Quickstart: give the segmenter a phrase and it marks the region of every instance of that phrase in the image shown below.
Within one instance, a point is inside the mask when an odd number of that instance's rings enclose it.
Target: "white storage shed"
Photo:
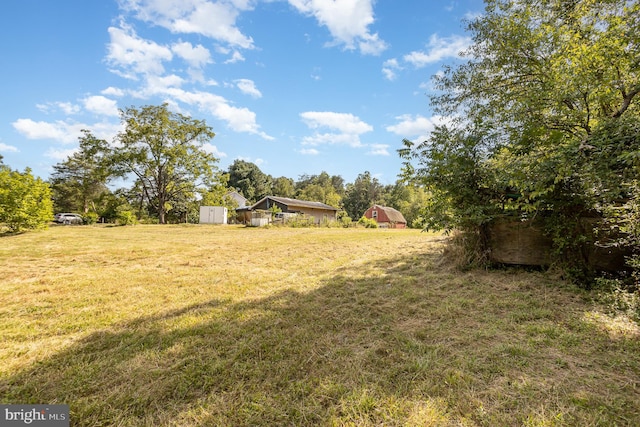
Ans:
[[[227,224],[228,209],[226,207],[218,206],[200,206],[200,216],[199,223],[204,224]]]

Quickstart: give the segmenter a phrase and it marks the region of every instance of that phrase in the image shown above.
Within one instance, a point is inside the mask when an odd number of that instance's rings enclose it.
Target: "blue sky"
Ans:
[[[218,156],[220,169],[226,169],[236,158],[254,162],[267,174],[297,179],[301,174],[316,174],[325,171],[352,183],[360,172],[369,171],[384,184],[395,183],[401,164],[396,152],[403,138],[420,141],[440,119],[429,110],[430,78],[446,64],[455,64],[458,53],[471,43],[461,21],[483,11],[482,0],[128,0],[6,0],[0,18],[0,45],[3,107],[0,116],[0,151],[7,166],[21,170],[27,167],[46,180],[55,165],[74,151],[81,128],[90,130],[99,137],[109,140],[120,130],[118,108],[166,103],[175,111],[205,120],[217,135],[205,148]]]

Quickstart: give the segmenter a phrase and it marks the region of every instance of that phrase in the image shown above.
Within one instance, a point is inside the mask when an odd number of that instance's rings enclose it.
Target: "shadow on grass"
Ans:
[[[542,274],[506,272],[463,274],[440,270],[434,252],[407,259],[400,257],[372,262],[356,272],[339,271],[316,289],[306,293],[286,290],[263,299],[235,303],[216,299],[124,323],[90,335],[49,358],[0,381],[0,401],[7,403],[69,403],[73,425],[458,425],[519,425],[608,424],[631,425],[640,423],[639,345],[636,339],[614,340],[579,319],[583,304],[566,292],[550,289]]]

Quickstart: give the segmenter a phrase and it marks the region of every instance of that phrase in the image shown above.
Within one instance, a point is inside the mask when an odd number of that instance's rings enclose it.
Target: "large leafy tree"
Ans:
[[[256,164],[238,159],[230,165],[228,172],[229,176],[229,186],[236,189],[248,200],[252,202],[256,202],[262,198],[271,194],[272,190],[272,177],[262,172]]]
[[[326,172],[322,171],[319,175],[301,175],[296,185],[296,194],[299,199],[321,202],[331,206],[337,207],[341,206],[342,197],[341,193],[345,193],[341,187],[336,188],[336,185],[341,185],[343,179],[338,176],[331,176]]]
[[[467,24],[474,42],[466,54],[467,61],[458,66],[448,68],[434,80],[439,92],[431,98],[436,113],[449,117],[449,122],[437,128],[428,141],[417,144],[407,141],[401,155],[418,163],[407,162],[405,171],[427,186],[433,197],[426,216],[434,226],[477,228],[510,211],[523,215],[554,218],[547,229],[559,245],[585,237],[587,230],[580,230],[578,217],[598,210],[628,196],[633,178],[639,173],[632,160],[640,147],[639,129],[640,113],[637,102],[640,91],[640,4],[634,0],[487,0],[485,13]]]
[[[79,150],[70,156],[64,161],[53,166],[54,171],[50,178],[55,208],[59,211],[77,211],[86,213],[90,211],[97,212],[99,200],[110,191],[106,185],[111,174],[110,168],[105,156],[108,150],[108,143],[104,140],[96,138],[89,130],[83,130],[83,134],[79,139]]]
[[[295,197],[295,184],[293,179],[282,176],[274,179],[273,181],[272,192],[274,196],[277,196],[291,198]]]
[[[156,213],[161,224],[166,223],[167,213],[175,206],[184,206],[188,199],[194,198],[199,187],[208,187],[215,180],[217,159],[210,153],[204,150],[203,145],[215,136],[211,128],[203,121],[169,111],[167,103],[159,106],[133,107],[121,110],[121,116],[125,129],[116,138],[117,147],[111,152],[111,161],[122,175],[133,175],[141,190],[141,197],[149,204],[150,210]]]
[[[347,184],[343,201],[344,208],[350,218],[360,218],[368,208],[374,204],[384,204],[384,188],[377,178],[373,177],[369,171],[365,171],[357,176],[354,182]]]
[[[419,228],[423,226],[422,209],[428,203],[430,199],[429,195],[422,186],[408,184],[399,179],[395,184],[391,185],[385,186],[385,201],[386,205],[394,208],[402,213],[410,227]]]
[[[24,230],[45,228],[53,218],[53,208],[51,198],[51,193],[49,185],[41,179],[33,176],[30,169],[26,169],[24,172],[14,171],[7,166],[0,163],[0,223],[4,223],[12,232],[18,232]]]

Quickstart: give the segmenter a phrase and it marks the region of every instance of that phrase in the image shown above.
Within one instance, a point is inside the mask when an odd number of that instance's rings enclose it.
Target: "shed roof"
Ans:
[[[281,197],[271,196],[266,196],[251,207],[254,208],[262,203],[267,199],[277,202],[281,204],[285,205],[290,208],[293,207],[299,207],[328,210],[338,211],[339,209],[326,204],[320,202],[306,201],[295,199]]]
[[[401,223],[405,223],[406,225],[406,221],[402,213],[395,209],[390,207],[383,206],[377,205],[375,205],[372,207],[381,211],[384,211],[388,219],[392,222]]]

